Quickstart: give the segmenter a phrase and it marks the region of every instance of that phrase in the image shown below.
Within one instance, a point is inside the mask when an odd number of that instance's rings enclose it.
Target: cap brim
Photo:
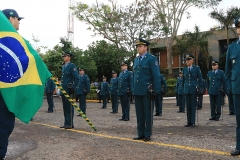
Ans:
[[[24,19],[24,17],[18,17],[19,22],[21,19]]]

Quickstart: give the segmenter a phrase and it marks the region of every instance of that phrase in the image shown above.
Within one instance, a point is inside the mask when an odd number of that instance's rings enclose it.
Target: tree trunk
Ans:
[[[169,44],[167,47],[167,63],[168,75],[171,77],[173,77],[172,72],[172,48]]]

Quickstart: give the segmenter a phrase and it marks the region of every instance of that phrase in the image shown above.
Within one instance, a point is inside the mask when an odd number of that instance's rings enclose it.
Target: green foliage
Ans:
[[[96,3],[90,6],[81,2],[77,3],[77,6],[70,8],[74,10],[74,13],[79,20],[89,25],[89,30],[93,31],[95,35],[100,35],[115,45],[118,52],[120,52],[124,49],[128,51],[124,58],[128,60],[129,58],[132,62],[136,56],[137,52],[134,46],[137,38],[141,37],[149,40],[156,37],[160,35],[161,23],[156,23],[155,18],[155,13],[152,13],[151,7],[149,5],[146,1],[142,1],[137,3],[133,3],[128,6],[123,6],[119,5],[114,1],[108,1],[111,3],[100,3],[99,4],[97,0]],[[116,61],[120,64],[122,62]]]
[[[103,75],[107,77],[107,81],[108,79],[109,81],[112,76],[112,70],[114,70],[118,72],[119,74],[120,70],[120,65],[116,62],[121,62],[124,60],[125,54],[128,52],[124,50],[121,50],[119,51],[114,44],[110,44],[103,40],[101,41],[93,42],[89,47],[84,53],[88,58],[88,61],[93,61],[95,62],[97,74],[96,75],[97,79],[101,81]]]
[[[170,78],[166,80],[167,86],[172,86],[176,84],[177,80],[176,78]]]
[[[226,31],[227,45],[228,47],[229,43],[229,28],[232,28],[232,26],[236,17],[238,17],[240,14],[240,8],[238,7],[233,7],[233,6],[229,8],[225,11],[223,9],[217,10],[212,11],[209,15],[210,15],[210,17],[216,20],[220,23],[221,27],[218,28],[225,28],[227,32]]]

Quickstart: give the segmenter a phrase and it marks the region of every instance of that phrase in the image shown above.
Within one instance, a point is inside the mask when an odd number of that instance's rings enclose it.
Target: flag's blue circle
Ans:
[[[28,67],[29,62],[29,58],[26,53],[23,47],[20,42],[16,39],[12,37],[2,37],[4,38],[0,38],[0,81],[6,83],[13,83],[20,79],[26,71]]]

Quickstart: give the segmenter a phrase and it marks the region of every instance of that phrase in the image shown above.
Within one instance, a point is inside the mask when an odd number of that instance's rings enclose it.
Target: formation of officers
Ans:
[[[135,140],[151,141],[153,119],[154,103],[155,101],[155,112],[154,116],[162,116],[162,104],[163,96],[167,91],[167,86],[164,76],[160,74],[158,61],[156,57],[150,54],[148,51],[149,42],[143,39],[139,39],[136,43],[136,46],[139,56],[134,59],[133,67],[133,71],[128,71],[128,63],[123,61],[121,65],[121,71],[118,78],[116,72],[112,70],[112,77],[109,85],[104,76],[103,81],[98,89],[103,101],[102,109],[107,108],[107,103],[108,95],[111,95],[112,109],[112,114],[118,113],[118,96],[120,99],[122,111],[122,117],[118,120],[123,121],[130,121],[130,97],[134,97],[137,122],[137,135],[134,139]],[[205,83],[199,66],[193,65],[194,57],[192,54],[187,54],[185,58],[186,65],[179,74],[179,77],[176,83],[176,87],[177,103],[179,107],[179,113],[183,113],[187,112],[187,124],[183,127],[195,127],[196,117],[196,109],[200,110],[202,107],[203,94],[207,88],[209,95],[211,112],[209,120],[213,120],[218,121],[221,116],[221,107],[223,99],[227,93],[229,104],[229,115],[237,115],[237,126],[240,124],[240,112],[238,98],[240,98],[240,89],[236,86],[240,83],[238,79],[239,65],[238,60],[240,56],[237,56],[240,50],[240,43],[231,44],[228,50],[226,62],[226,74],[221,70],[218,69],[218,61],[212,61],[212,69],[207,74],[207,79]],[[78,74],[76,66],[70,62],[72,55],[73,54],[64,50],[63,59],[64,63],[62,70],[61,84],[68,94],[71,95],[76,92],[79,99],[80,108],[86,115],[86,96],[90,89],[90,84],[88,76],[84,74],[85,69],[79,69],[80,75]],[[61,128],[69,129],[74,128],[73,121],[73,108],[70,103],[64,95],[62,95],[64,114],[64,124]],[[240,155],[240,129],[237,127],[237,136],[236,140],[237,144],[236,149],[231,155]],[[239,35],[240,37],[240,17],[234,21]],[[53,103],[50,103],[51,105],[48,112],[52,113]]]

